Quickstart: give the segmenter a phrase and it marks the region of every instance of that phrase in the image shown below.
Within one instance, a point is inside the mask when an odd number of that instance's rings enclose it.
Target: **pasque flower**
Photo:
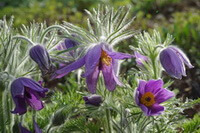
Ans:
[[[34,46],[30,49],[29,54],[30,56],[38,65],[43,74],[45,74],[51,71],[52,67],[51,62],[49,55],[47,51],[44,47],[40,45],[35,45],[37,46]]]
[[[113,91],[116,87],[116,85],[122,85],[117,76],[118,68],[118,60],[122,59],[131,58],[134,56],[128,54],[117,52],[115,52],[111,49],[105,43],[101,43],[101,44],[96,45],[90,49],[89,50],[86,54],[86,55],[69,65],[66,66],[58,70],[54,73],[53,78],[60,78],[64,76],[70,72],[83,66],[84,64],[85,66],[85,74],[82,76],[86,77],[86,80],[88,88],[91,93],[96,93],[96,87],[100,71],[102,71],[105,83],[106,88],[110,91]]]
[[[57,47],[58,50],[63,50],[71,48],[79,45],[79,43],[77,41],[67,38],[63,41],[65,42],[63,42],[59,45]]]
[[[70,48],[76,47],[76,46],[80,45],[77,41],[67,38],[63,41],[65,42],[60,43],[57,47],[58,50],[66,50]],[[68,55],[66,56],[70,56],[74,57],[75,51],[76,50],[72,50],[66,53]]]
[[[31,133],[31,131],[30,131],[26,128],[21,125],[21,123],[19,123],[19,125],[20,133]],[[34,128],[35,132],[33,133],[42,133],[42,131],[39,127],[35,121],[32,123],[34,124]]]
[[[137,65],[139,66],[143,66],[143,63],[146,61],[148,61],[148,57],[143,55],[136,51],[134,53],[136,60]]]
[[[164,88],[163,87],[163,81],[161,80],[152,80],[146,81],[140,80],[138,88],[136,89],[135,98],[136,103],[142,110],[145,114],[145,115],[150,116],[157,115],[161,114],[162,111],[164,111],[164,107],[160,105],[159,104],[166,101],[174,96],[174,93]]]
[[[183,77],[181,76],[186,76],[186,72],[185,67],[186,64],[189,68],[193,68],[194,67],[190,62],[186,55],[178,48],[174,46],[170,46],[161,51],[160,56],[160,61],[163,67],[167,73],[171,76],[175,78],[180,79]]]
[[[23,77],[22,77],[13,81],[11,85],[11,94],[13,99],[16,106],[14,110],[12,113],[21,115],[25,113],[26,113],[27,109],[27,105],[31,106],[34,110],[40,110],[44,107],[42,101],[39,99],[45,97],[45,92],[49,91],[48,90],[47,88],[43,88],[39,83],[31,79]]]
[[[81,44],[76,41],[72,39],[67,38],[56,47],[57,49],[57,50],[61,51],[62,50],[67,50],[71,48],[73,48]],[[78,47],[76,48],[65,53],[65,54],[59,57],[64,58],[62,59],[67,60],[69,62],[73,61],[81,54],[82,48],[79,47],[78,49]],[[60,67],[64,66],[66,62],[63,61],[63,63],[60,63]],[[60,62],[62,62],[61,60]]]
[[[97,106],[101,106],[100,105],[103,101],[101,96],[99,95],[94,95],[96,94],[89,96],[84,96],[83,98],[85,102],[85,104]]]

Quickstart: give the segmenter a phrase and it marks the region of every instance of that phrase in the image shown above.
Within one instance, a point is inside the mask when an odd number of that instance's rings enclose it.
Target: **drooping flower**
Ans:
[[[34,46],[30,49],[29,54],[30,56],[38,65],[43,74],[46,74],[50,72],[52,68],[51,60],[50,59],[49,55],[47,51],[44,47],[40,45],[35,45],[37,46]]]
[[[136,51],[134,53],[136,60],[137,65],[139,66],[143,66],[143,63],[146,61],[148,61],[148,57],[143,55]]]
[[[145,115],[150,116],[162,114],[160,113],[164,111],[164,107],[159,104],[162,103],[171,98],[174,96],[174,93],[164,88],[163,87],[163,81],[161,80],[152,80],[146,81],[140,80],[138,88],[136,89],[135,98],[136,104],[141,108]]]
[[[186,64],[189,68],[193,68],[194,67],[190,62],[186,55],[178,48],[174,46],[169,46],[171,47],[168,47],[161,51],[160,56],[160,61],[162,65],[165,70],[170,76],[175,78],[180,79],[183,77],[181,76],[186,76],[186,72],[185,67]]]
[[[89,96],[84,96],[83,98],[85,102],[85,104],[97,106],[101,106],[100,105],[103,101],[102,102],[102,97],[99,95],[94,95],[96,94]]]
[[[27,109],[27,105],[31,106],[34,110],[40,110],[44,107],[42,101],[39,99],[45,97],[45,92],[49,91],[48,90],[47,88],[43,88],[39,83],[31,79],[23,77],[22,77],[13,81],[11,85],[11,93],[13,100],[14,101],[16,106],[14,110],[12,113],[21,115],[25,113],[26,113]]]
[[[31,131],[30,131],[26,128],[21,125],[21,123],[19,123],[19,125],[20,133],[31,133]],[[35,121],[33,121],[34,127],[34,133],[42,133],[42,131],[39,127]]]
[[[118,68],[118,60],[129,58],[130,58],[134,57],[132,55],[118,52],[115,52],[106,45],[107,44],[102,43],[100,44],[99,44],[90,49],[86,54],[86,55],[69,65],[62,68],[58,70],[54,73],[53,78],[60,78],[64,76],[70,72],[79,68],[85,65],[85,74],[82,76],[86,77],[86,80],[88,88],[91,93],[96,93],[96,87],[100,71],[102,71],[105,83],[106,88],[110,91],[116,90],[115,89],[117,84],[122,86],[122,84],[119,80],[117,76]]]

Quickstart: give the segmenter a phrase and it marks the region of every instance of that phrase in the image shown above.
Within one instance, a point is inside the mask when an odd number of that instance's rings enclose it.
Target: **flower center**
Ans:
[[[155,102],[155,98],[154,94],[150,92],[145,92],[147,93],[143,94],[140,100],[141,103],[148,107],[151,107]]]
[[[103,50],[102,49],[101,56],[101,60],[102,64],[104,64],[108,66],[111,64],[112,58]]]

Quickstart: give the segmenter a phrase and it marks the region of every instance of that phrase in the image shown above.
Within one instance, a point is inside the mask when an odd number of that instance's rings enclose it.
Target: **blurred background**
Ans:
[[[67,21],[82,27],[86,27],[86,18],[87,16],[84,9],[90,10],[100,4],[110,5],[116,8],[120,6],[131,6],[131,15],[136,17],[135,21],[132,25],[132,28],[143,31],[144,30],[150,32],[154,29],[158,30],[162,35],[163,39],[168,33],[174,36],[174,40],[173,45],[176,45],[182,49],[187,54],[195,68],[187,71],[187,77],[183,78],[183,80],[175,80],[174,84],[172,85],[172,89],[179,88],[179,93],[177,97],[187,98],[188,97],[194,99],[200,97],[200,32],[200,0],[0,0],[0,16],[1,20],[5,15],[8,19],[12,16],[14,16],[14,27],[19,28],[22,24],[27,25],[34,21],[37,22],[46,22],[48,26],[54,24],[55,22],[60,23],[63,21]],[[126,42],[122,42],[124,45],[118,45],[123,52],[130,52],[128,45],[136,45],[135,39],[133,38]],[[131,67],[131,63],[127,63],[125,69]]]

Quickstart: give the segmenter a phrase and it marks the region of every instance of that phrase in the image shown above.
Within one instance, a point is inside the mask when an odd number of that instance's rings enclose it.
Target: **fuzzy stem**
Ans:
[[[156,67],[155,63],[156,65],[155,60],[156,62],[155,58],[150,59],[152,60],[152,63],[154,74],[153,78],[156,79],[157,79],[157,71]]]
[[[110,110],[108,109],[106,109],[106,117],[107,121],[108,131],[110,133],[112,133],[113,128],[112,130],[111,120],[111,117]]]
[[[18,35],[13,37],[12,36],[12,40],[17,39],[21,39],[26,41],[32,45],[34,45],[34,43],[29,39],[24,36]]]
[[[45,133],[49,133],[50,129],[51,129],[52,125],[47,128],[47,132]]]
[[[34,129],[34,122],[36,122],[35,118],[36,120],[36,112],[33,108],[32,110],[32,115],[33,127],[33,131]]]

